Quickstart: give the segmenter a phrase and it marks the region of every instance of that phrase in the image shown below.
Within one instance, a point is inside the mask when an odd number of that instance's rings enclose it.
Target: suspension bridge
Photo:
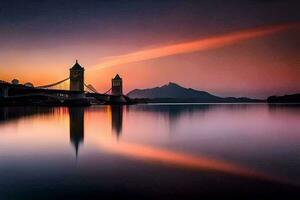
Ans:
[[[2,102],[14,104],[22,103],[23,104],[35,104],[66,105],[79,105],[102,104],[128,104],[132,102],[127,96],[123,95],[122,88],[122,80],[119,75],[112,79],[112,87],[102,93],[97,91],[92,85],[84,82],[84,68],[79,65],[77,61],[72,68],[70,68],[70,75],[62,80],[51,83],[44,85],[34,87],[30,84],[26,84],[22,85],[13,81],[11,83],[0,81],[0,98]]]

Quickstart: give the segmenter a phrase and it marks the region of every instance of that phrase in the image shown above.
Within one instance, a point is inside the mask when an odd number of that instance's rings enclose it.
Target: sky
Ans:
[[[124,92],[139,88],[149,88],[163,85],[169,82],[174,82],[186,87],[207,91],[213,94],[223,96],[244,96],[262,98],[272,95],[280,95],[300,92],[300,2],[296,0],[229,0],[225,1],[219,0],[202,1],[198,0],[166,0],[162,1],[148,0],[55,0],[0,0],[0,80],[9,81],[16,78],[22,83],[31,82],[35,85],[43,85],[61,80],[69,76],[69,69],[74,64],[76,58],[85,69],[85,82],[92,85],[99,91],[105,91],[110,88],[111,80],[118,72],[123,79]]]

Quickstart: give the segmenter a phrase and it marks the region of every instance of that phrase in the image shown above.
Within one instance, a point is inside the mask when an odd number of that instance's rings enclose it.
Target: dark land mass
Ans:
[[[170,83],[165,85],[161,87],[157,87],[148,89],[136,89],[128,93],[127,96],[131,98],[140,103],[254,103],[265,102],[265,100],[253,99],[245,97],[235,98],[237,97],[221,97],[213,95],[205,91],[200,91],[190,88],[185,88],[175,83],[170,82]]]
[[[263,103],[276,104],[280,103],[285,104],[300,104],[300,93],[296,94],[280,96],[270,96],[265,100],[242,97],[237,98],[235,97],[220,97],[209,93],[205,91],[201,91],[190,88],[185,88],[175,83],[170,82],[169,84],[164,85],[160,87],[151,88],[147,89],[137,89],[133,90],[126,95],[128,96],[122,95],[126,100],[126,104],[147,103]],[[49,95],[41,93],[23,94],[24,92],[26,93],[28,89],[32,91],[32,88],[27,88],[19,86],[21,87],[14,88],[14,90],[19,89],[17,93],[5,98],[0,96],[0,106],[28,106],[32,105],[45,106],[74,106],[78,105],[83,106],[87,106],[93,103],[91,99],[95,98],[95,94],[91,94],[87,93],[86,96],[90,99],[83,98],[79,99],[77,98],[61,101],[53,95]],[[118,97],[111,96],[110,104],[125,104],[120,102]],[[99,104],[98,100],[96,104]],[[104,102],[100,104],[106,104]]]
[[[92,105],[112,104],[125,105],[132,104],[131,99],[123,95],[110,95],[94,93],[88,93],[81,91],[74,91],[55,89],[49,89],[37,88],[20,84],[13,84],[6,82],[0,81],[0,106],[88,106]]]
[[[289,95],[279,96],[270,96],[267,100],[268,103],[300,103],[300,93],[296,94]]]

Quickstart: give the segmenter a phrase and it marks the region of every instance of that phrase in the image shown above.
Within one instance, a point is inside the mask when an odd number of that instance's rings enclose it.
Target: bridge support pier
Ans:
[[[73,94],[69,95],[69,97],[68,98],[64,100],[63,104],[69,106],[89,106],[90,104],[90,102],[86,96],[85,93],[81,92],[83,93]]]
[[[76,99],[86,98],[86,95],[83,93],[85,92],[78,94],[72,94],[68,97],[71,98],[78,98]]]
[[[2,87],[1,90],[1,96],[2,98],[6,98],[8,95],[8,87]]]

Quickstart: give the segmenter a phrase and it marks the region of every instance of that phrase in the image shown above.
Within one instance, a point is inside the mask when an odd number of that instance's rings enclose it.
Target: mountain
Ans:
[[[235,102],[257,102],[261,100],[245,98],[240,98],[230,97],[224,98],[213,95],[205,91],[200,91],[190,88],[185,88],[175,83],[170,82],[168,84],[158,87],[147,89],[137,89],[133,90],[127,94],[130,98],[135,99],[143,99],[144,102],[193,102],[206,103]]]

